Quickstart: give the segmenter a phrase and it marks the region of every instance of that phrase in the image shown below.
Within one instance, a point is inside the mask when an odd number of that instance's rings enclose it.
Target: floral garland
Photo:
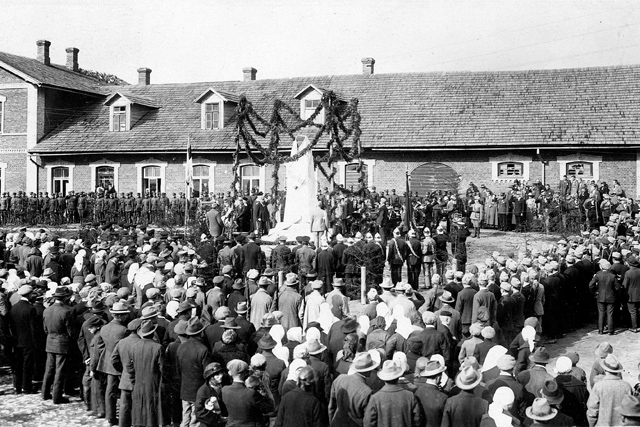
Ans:
[[[357,158],[360,188],[357,192],[365,191],[366,187],[363,164],[361,159],[362,147],[360,142],[361,134],[360,124],[361,118],[358,109],[358,99],[354,98],[346,106],[338,100],[333,91],[324,92],[319,104],[311,115],[305,121],[288,105],[280,100],[275,100],[269,121],[256,112],[252,104],[245,96],[241,96],[236,111],[237,119],[235,143],[236,147],[233,157],[233,166],[234,180],[231,187],[235,194],[239,187],[240,179],[238,172],[240,151],[244,150],[252,162],[259,166],[270,164],[274,166],[272,176],[274,183],[271,190],[272,194],[278,194],[279,184],[279,169],[282,164],[297,161],[319,144],[321,140],[326,140],[327,154],[314,156],[314,164],[328,181],[332,182],[337,172],[334,164],[341,160],[349,162]],[[291,139],[295,139],[295,134],[304,128],[318,129],[310,140],[310,144],[293,156],[280,155],[281,134],[287,134]],[[314,121],[324,109],[325,115],[324,124],[318,124]],[[296,123],[289,127],[282,114],[289,114]],[[268,145],[261,144],[257,138],[264,140],[268,138]],[[351,193],[351,191],[340,187],[342,193]],[[351,146],[347,149],[345,145],[351,138]],[[328,171],[323,167],[322,163],[327,163]]]

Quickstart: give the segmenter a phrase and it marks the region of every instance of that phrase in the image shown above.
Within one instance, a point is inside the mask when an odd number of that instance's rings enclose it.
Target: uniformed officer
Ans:
[[[72,190],[67,197],[67,223],[73,223],[77,222],[77,197]]]

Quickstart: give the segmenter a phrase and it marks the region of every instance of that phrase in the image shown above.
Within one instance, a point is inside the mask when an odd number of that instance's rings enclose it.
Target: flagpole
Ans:
[[[189,189],[190,189],[191,173],[192,164],[191,157],[191,153],[190,136],[188,135],[186,159],[187,171],[187,175],[185,183],[186,190],[185,188],[186,199],[187,201],[185,204],[185,213],[184,217],[185,219],[184,224],[185,230],[184,234],[186,239],[187,233],[188,223],[189,207],[188,205],[191,197]]]

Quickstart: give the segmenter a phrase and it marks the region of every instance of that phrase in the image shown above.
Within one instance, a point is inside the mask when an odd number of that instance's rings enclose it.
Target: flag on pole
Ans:
[[[187,151],[186,158],[186,168],[187,172],[186,179],[186,183],[189,187],[192,183],[193,175],[192,166],[192,153],[191,149],[190,138],[188,137]]]
[[[410,188],[410,177],[408,169],[408,164],[405,172],[406,176],[405,207],[405,215],[403,219],[404,224],[403,231],[407,232],[412,229],[412,221],[413,217],[412,208]]]

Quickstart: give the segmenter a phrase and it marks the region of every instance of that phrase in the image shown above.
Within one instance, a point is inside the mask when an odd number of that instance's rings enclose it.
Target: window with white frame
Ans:
[[[306,119],[310,118],[316,110],[321,104],[321,99],[304,99],[304,105],[303,118]],[[322,121],[322,116],[320,113],[313,122],[317,124],[322,124],[323,120]]]
[[[106,191],[113,187],[115,188],[115,168],[111,166],[100,166],[95,169],[95,179],[96,187],[100,187]]]
[[[354,163],[345,165],[345,171],[344,180],[345,188],[357,190],[361,187],[359,181],[361,174],[358,168],[358,163]],[[363,163],[362,167],[362,171],[364,174],[364,179],[363,183],[366,185],[368,182],[368,166]]]
[[[566,168],[566,173],[567,177],[571,178],[572,177],[586,179],[593,179],[593,163],[584,161],[580,161],[576,162],[571,162],[567,163]]]
[[[585,180],[591,180],[598,181],[600,178],[599,173],[602,157],[588,154],[578,153],[579,154],[564,156],[558,156],[557,160],[559,168],[559,177],[561,180],[564,174],[569,178],[573,178]]]
[[[220,129],[220,103],[205,103],[205,129],[209,130],[216,129]]]
[[[253,189],[260,189],[262,185],[262,177],[261,168],[255,165],[245,165],[240,167],[240,175],[241,189],[243,193],[251,194]]]
[[[127,106],[113,106],[112,121],[112,131],[117,132],[122,132],[127,130],[127,122],[126,118],[127,114]]]
[[[0,134],[4,133],[4,125],[5,109],[6,97],[1,95],[0,96]]]
[[[192,197],[200,197],[208,194],[210,190],[210,166],[204,165],[193,165],[192,192]]]
[[[160,166],[147,166],[142,168],[142,191],[144,194],[159,193],[161,192],[162,184],[162,172]]]
[[[71,190],[70,185],[70,172],[69,167],[63,166],[51,168],[51,189],[54,194],[60,194],[66,195],[69,190]]]
[[[521,162],[502,162],[497,164],[498,172],[498,178],[521,178],[524,174],[524,164]]]

